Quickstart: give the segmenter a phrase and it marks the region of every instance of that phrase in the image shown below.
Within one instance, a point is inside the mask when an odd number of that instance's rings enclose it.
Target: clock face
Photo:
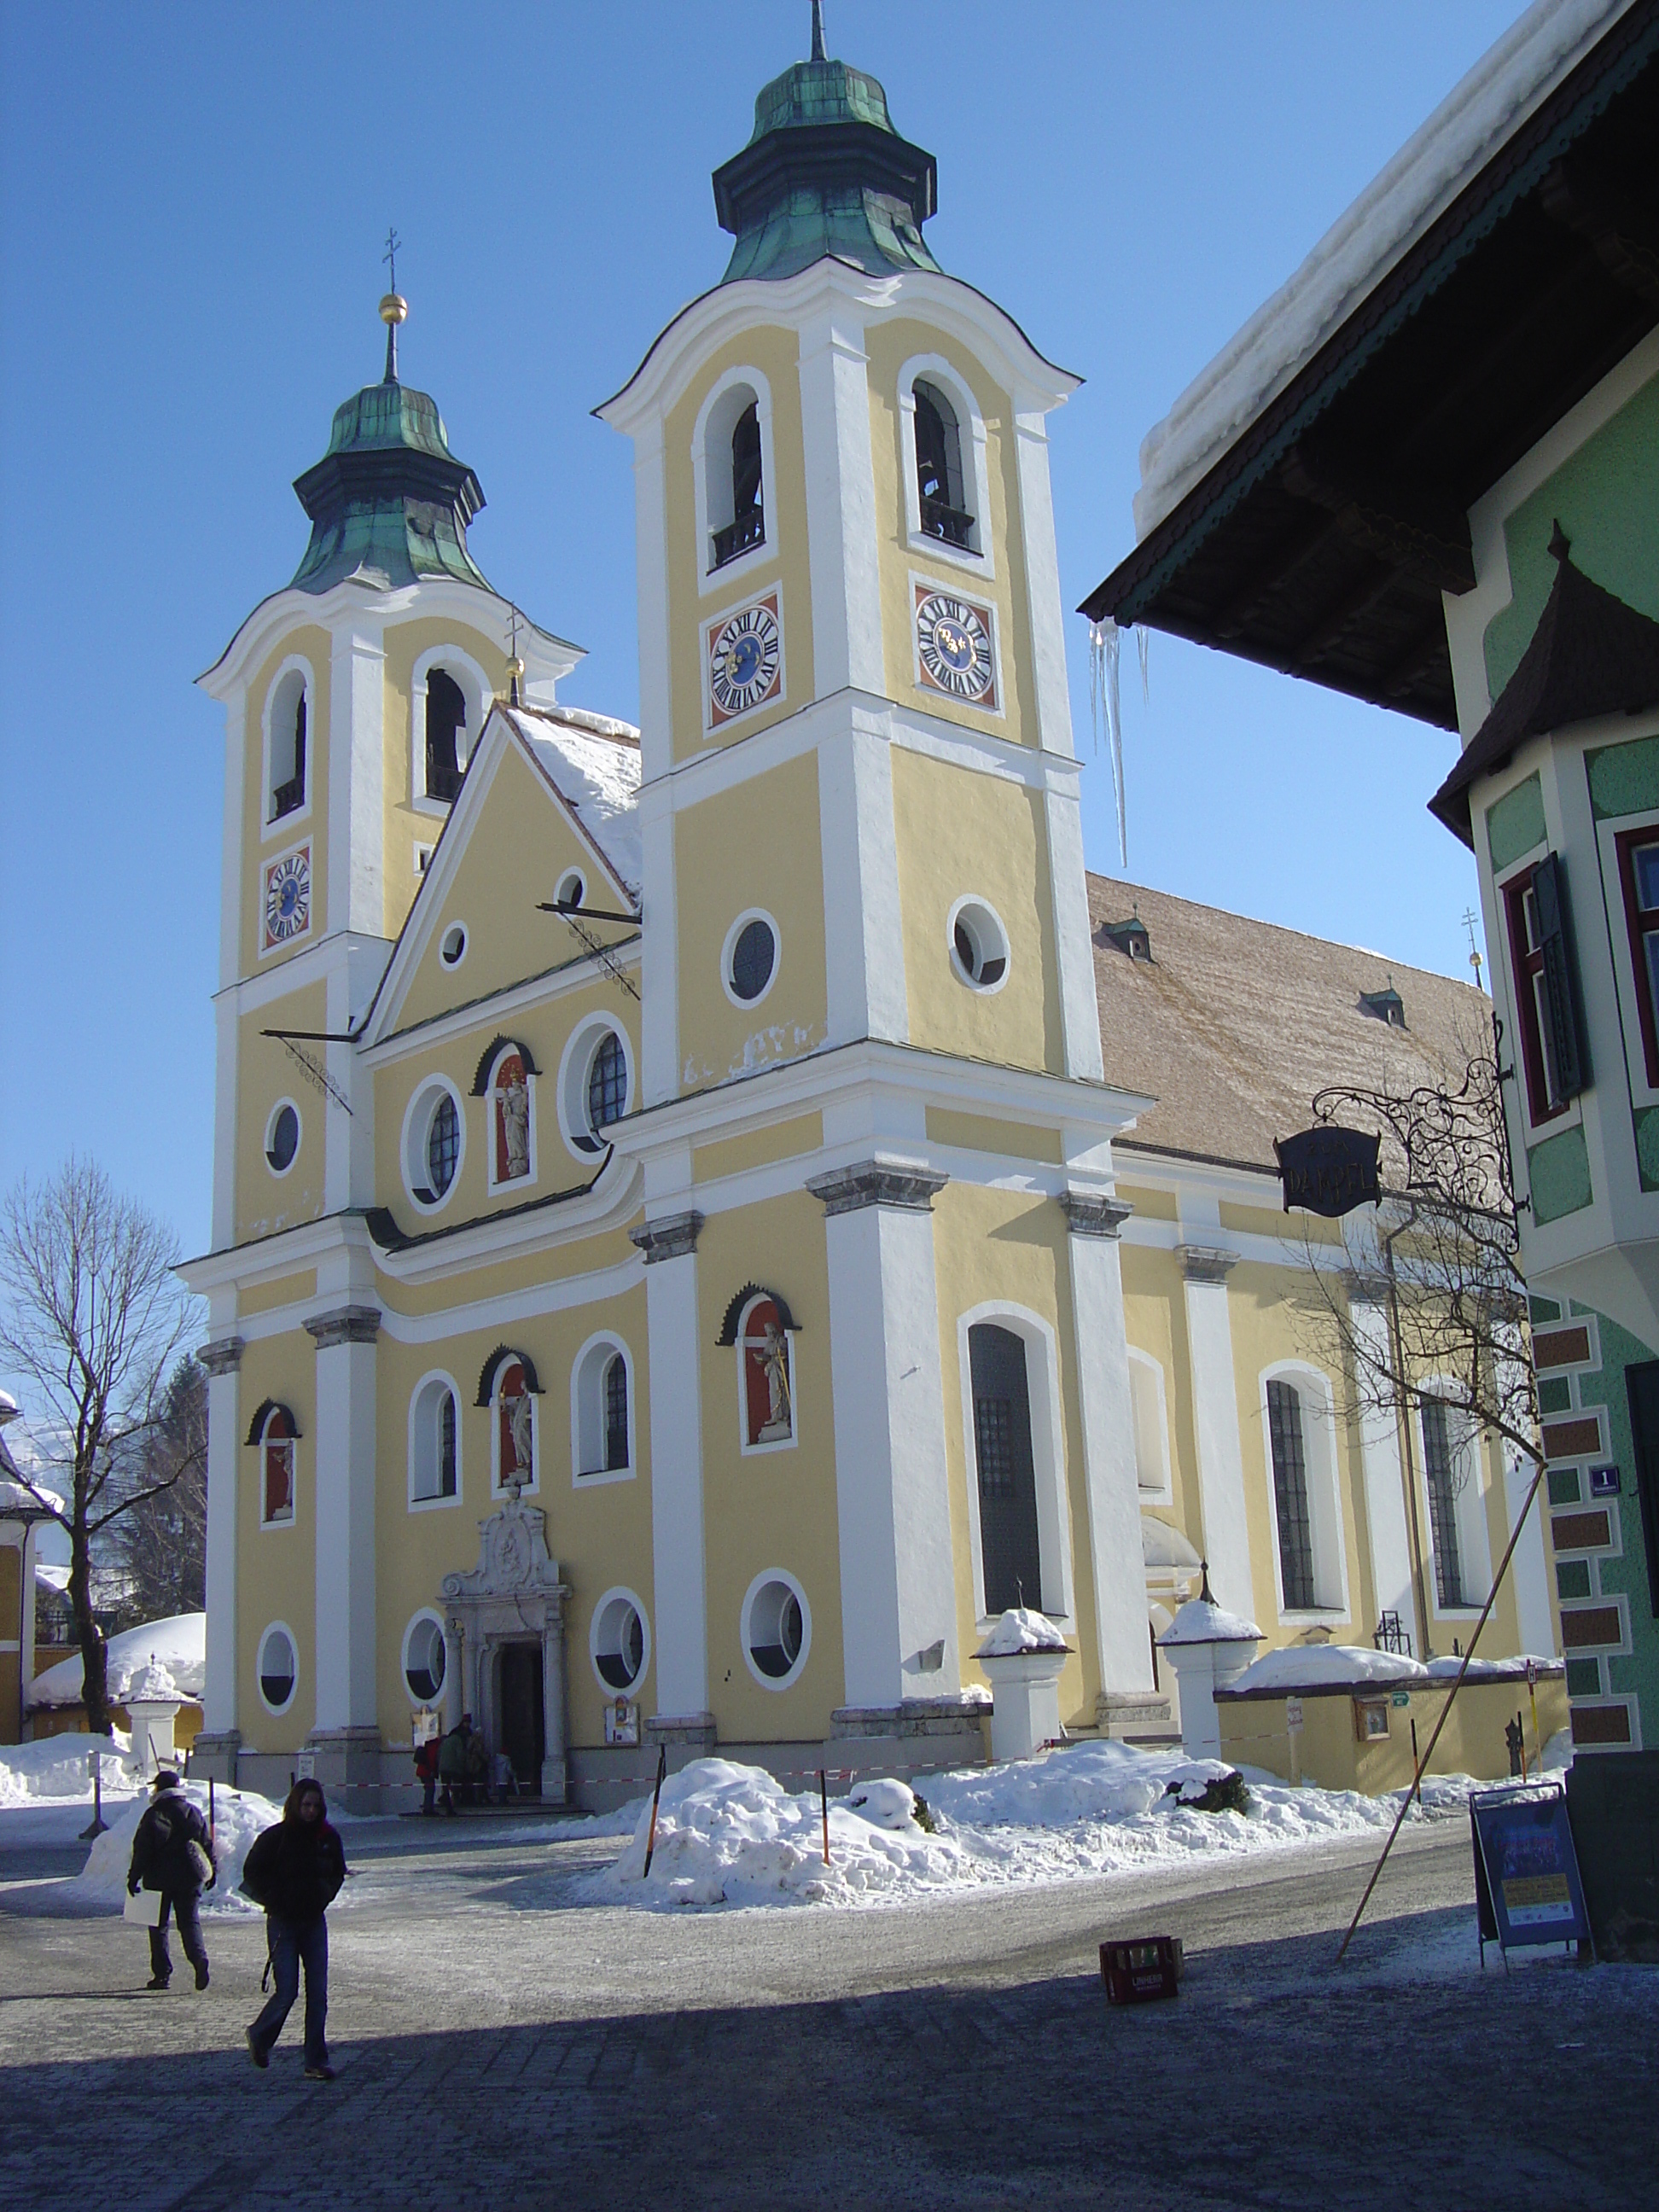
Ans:
[[[989,611],[944,592],[917,585],[915,615],[919,665],[923,685],[963,702],[995,708],[995,677]]]
[[[310,925],[311,876],[309,848],[307,844],[270,863],[265,871],[264,905],[264,947],[268,950],[284,945],[307,933]]]
[[[781,637],[776,592],[722,618],[710,631],[708,641],[708,719],[711,730],[753,710],[781,694]]]

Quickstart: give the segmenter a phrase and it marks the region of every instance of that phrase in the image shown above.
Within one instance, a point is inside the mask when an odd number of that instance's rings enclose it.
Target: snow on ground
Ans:
[[[0,1811],[66,1802],[91,1807],[94,1792],[87,1759],[94,1749],[102,1753],[102,1790],[106,1802],[143,1793],[146,1784],[129,1770],[122,1755],[131,1748],[129,1737],[118,1732],[113,1738],[84,1734],[60,1734],[27,1743],[0,1747]]]
[[[202,1897],[203,1911],[258,1911],[258,1908],[238,1891],[243,1861],[254,1837],[282,1819],[282,1807],[255,1793],[218,1787],[214,1793],[215,1847],[218,1872],[215,1886]],[[135,1802],[124,1807],[93,1844],[85,1867],[70,1886],[80,1903],[122,1909],[134,1835],[145,1806]],[[209,1808],[209,1789],[205,1782],[185,1784],[185,1794],[205,1814]]]
[[[793,1796],[764,1771],[715,1759],[695,1761],[664,1784],[649,1875],[643,1874],[650,1803],[639,1809],[629,1841],[613,1865],[576,1883],[582,1901],[657,1909],[752,1905],[902,1903],[949,1892],[1181,1865],[1199,1855],[1221,1856],[1286,1848],[1346,1834],[1387,1832],[1400,1808],[1397,1797],[1285,1786],[1270,1777],[1249,1774],[1249,1811],[1202,1812],[1192,1802],[1231,1769],[1106,1741],[1064,1746],[1033,1760],[927,1778],[924,1796],[933,1832],[917,1821],[913,1793],[894,1780],[866,1783],[829,1805],[831,1865],[823,1864],[822,1811],[815,1791]],[[1472,1785],[1467,1778],[1437,1778],[1425,1784],[1422,1818],[1455,1812]]]

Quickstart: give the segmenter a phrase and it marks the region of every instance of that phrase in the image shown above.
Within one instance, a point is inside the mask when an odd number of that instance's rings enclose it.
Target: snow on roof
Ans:
[[[1227,1611],[1211,1600],[1201,1596],[1187,1601],[1176,1612],[1170,1626],[1156,1639],[1160,1647],[1229,1642],[1261,1641],[1262,1632],[1255,1624]]]
[[[636,805],[641,769],[638,732],[629,724],[575,709],[502,708],[548,776],[576,811],[580,822],[636,897],[642,889],[642,842]]]
[[[1283,1688],[1287,1692],[1322,1686],[1362,1686],[1368,1683],[1430,1680],[1429,1670],[1422,1662],[1404,1655],[1362,1647],[1328,1644],[1291,1647],[1263,1654],[1228,1686],[1232,1693]]]
[[[1535,4],[1487,52],[1326,234],[1288,281],[1263,304],[1146,436],[1140,448],[1141,485],[1133,502],[1137,538],[1143,538],[1163,520],[1328,339],[1626,9],[1632,0],[1535,0]]]
[[[205,1613],[197,1612],[143,1624],[111,1638],[107,1644],[106,1676],[108,1697],[112,1703],[123,1703],[137,1679],[146,1671],[152,1656],[167,1671],[182,1698],[198,1700],[204,1692],[205,1671]],[[25,1699],[29,1708],[79,1705],[82,1689],[82,1662],[77,1654],[51,1667],[29,1683]]]
[[[977,1650],[977,1657],[999,1656],[1042,1650],[1066,1650],[1065,1635],[1044,1614],[1029,1608],[1018,1607],[1006,1610]]]

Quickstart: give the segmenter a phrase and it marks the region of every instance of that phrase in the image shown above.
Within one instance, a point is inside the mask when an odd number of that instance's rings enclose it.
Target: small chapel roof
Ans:
[[[1312,1097],[1334,1083],[1413,1085],[1462,1075],[1469,1058],[1490,1042],[1491,1001],[1471,985],[1387,960],[1381,956],[1129,883],[1090,875],[1088,894],[1106,1083],[1157,1098],[1114,1152],[1149,1151],[1278,1173],[1273,1141],[1308,1126]],[[1145,927],[1151,958],[1125,957],[1109,931],[1132,901]],[[1405,1026],[1376,1019],[1361,1001],[1389,983],[1401,999]]]

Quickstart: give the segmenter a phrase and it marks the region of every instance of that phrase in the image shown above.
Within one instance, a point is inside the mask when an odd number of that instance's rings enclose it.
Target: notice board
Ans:
[[[1470,1801],[1480,1943],[1494,1939],[1504,1948],[1587,1939],[1590,1933],[1564,1791],[1555,1784],[1534,1784],[1472,1794]]]

